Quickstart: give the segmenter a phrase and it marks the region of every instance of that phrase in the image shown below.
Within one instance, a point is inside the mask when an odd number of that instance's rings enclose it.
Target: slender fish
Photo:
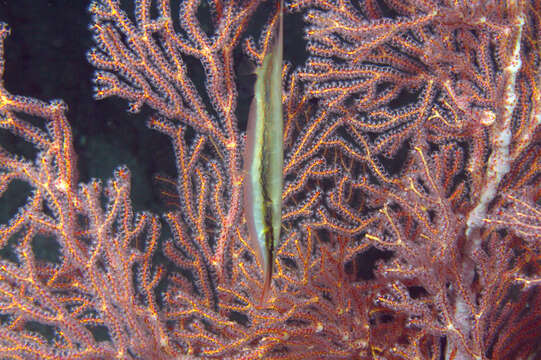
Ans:
[[[254,96],[249,115],[247,134],[246,169],[247,178],[245,182],[246,219],[248,223],[250,241],[264,270],[264,284],[262,296],[262,301],[266,298],[270,289],[272,276],[275,250],[280,239],[281,217],[281,201],[283,182],[282,168],[283,164],[283,124],[282,91],[283,35],[282,13],[284,4],[280,2],[278,24],[278,32],[275,36],[269,51],[265,54],[262,63],[255,70],[256,78]]]

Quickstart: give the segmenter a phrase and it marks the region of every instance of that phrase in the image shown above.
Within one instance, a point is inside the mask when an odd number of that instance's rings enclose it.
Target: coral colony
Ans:
[[[149,108],[148,131],[170,138],[176,169],[175,178],[164,179],[174,190],[165,195],[177,206],[160,214],[134,212],[130,198],[130,170],[121,166],[107,179],[81,182],[65,103],[14,95],[0,81],[0,131],[35,148],[35,157],[22,154],[0,144],[0,195],[21,182],[31,189],[25,201],[0,228],[0,359],[447,359],[541,359],[541,0],[288,0],[284,5],[256,0],[134,0],[134,10],[126,11],[118,0],[95,0],[90,6],[95,46],[87,55],[95,69],[95,98],[118,97],[127,101],[130,112]],[[239,115],[238,53],[248,59],[254,69],[262,69],[267,55],[276,54],[281,16],[286,39],[290,18],[303,19],[306,59],[300,64],[290,61],[286,50],[279,81],[263,81],[263,90],[281,94],[282,137],[272,138],[281,148],[280,175],[272,175],[268,164],[254,170],[245,165],[261,159],[246,149],[257,140]],[[260,179],[277,179],[281,186],[281,220],[268,212],[248,213],[257,201],[246,185],[254,171]],[[265,234],[278,223],[276,242],[270,252],[256,241],[248,223],[258,216]],[[10,71],[3,60],[8,26],[0,25],[0,75]],[[46,258],[37,249],[37,243],[49,242],[59,250],[55,258]],[[262,210],[270,208],[269,180],[262,180]],[[190,69],[195,60],[203,71],[205,82],[195,83]],[[260,157],[271,147],[263,140]]]

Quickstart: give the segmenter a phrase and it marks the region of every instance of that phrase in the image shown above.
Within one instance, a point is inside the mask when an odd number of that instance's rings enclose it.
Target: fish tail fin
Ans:
[[[264,276],[263,282],[264,281],[261,297],[261,304],[265,304],[267,301],[269,297],[271,292],[272,274],[272,262],[270,261],[269,260],[265,267],[263,276]]]

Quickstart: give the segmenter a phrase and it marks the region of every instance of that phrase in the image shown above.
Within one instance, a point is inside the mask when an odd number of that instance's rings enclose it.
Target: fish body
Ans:
[[[283,37],[282,12],[282,4],[280,4],[278,23],[278,31],[269,50],[264,55],[262,62],[255,70],[256,78],[254,96],[251,106],[248,124],[247,136],[246,169],[247,178],[245,184],[246,217],[249,231],[250,241],[264,270],[264,281],[262,299],[266,298],[271,284],[275,251],[280,238],[281,220],[281,200],[283,184],[283,124],[282,91]]]

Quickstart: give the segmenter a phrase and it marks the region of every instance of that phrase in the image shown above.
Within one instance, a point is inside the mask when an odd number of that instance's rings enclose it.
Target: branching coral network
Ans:
[[[1,359],[535,359],[541,357],[541,89],[541,0],[361,0],[304,0],[285,3],[285,38],[289,19],[302,14],[307,58],[302,64],[286,59],[283,67],[284,149],[281,239],[275,251],[272,282],[267,301],[261,301],[264,269],[248,236],[243,202],[245,179],[245,119],[239,118],[239,52],[256,64],[268,47],[280,7],[257,0],[134,0],[134,13],[127,13],[118,0],[95,0],[90,6],[95,46],[87,55],[95,69],[96,99],[114,96],[127,100],[129,111],[152,110],[147,127],[170,138],[176,167],[176,177],[164,179],[174,190],[168,195],[176,209],[163,214],[135,213],[130,198],[131,181],[129,168],[121,165],[108,180],[79,181],[71,128],[64,103],[14,95],[0,81],[0,129],[35,148],[35,157],[17,153],[0,143],[0,196],[16,183],[26,183],[33,191],[0,231],[0,355]],[[59,248],[58,260],[45,259],[36,250],[36,242],[45,239]],[[5,75],[4,42],[10,31],[5,23],[0,26],[0,75]],[[195,82],[191,73],[193,61],[204,70],[204,85]]]

